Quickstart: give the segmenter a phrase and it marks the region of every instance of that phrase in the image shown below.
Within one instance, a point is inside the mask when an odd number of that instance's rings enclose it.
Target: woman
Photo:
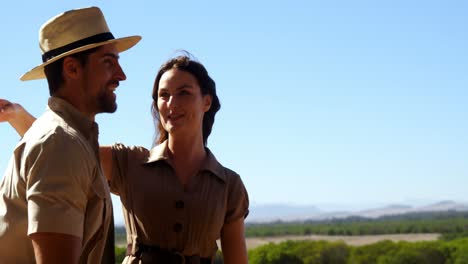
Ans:
[[[159,132],[156,146],[150,150],[140,147],[130,147],[120,144],[100,148],[102,168],[110,183],[111,191],[120,196],[123,206],[127,235],[127,256],[123,263],[212,263],[217,250],[216,241],[220,237],[224,263],[247,263],[247,257],[244,234],[244,219],[248,213],[248,196],[240,177],[234,172],[222,166],[206,146],[214,121],[215,115],[220,107],[215,84],[202,64],[191,59],[187,56],[178,56],[162,65],[156,77],[153,90],[153,113]],[[0,116],[11,116],[9,107],[3,107],[4,111]],[[10,108],[23,109],[17,105],[9,104]],[[3,118],[13,124],[11,117]]]

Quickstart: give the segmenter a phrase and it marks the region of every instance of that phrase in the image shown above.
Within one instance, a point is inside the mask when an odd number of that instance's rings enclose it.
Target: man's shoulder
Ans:
[[[53,135],[59,137],[69,138],[73,138],[80,137],[79,133],[64,120],[63,118],[52,111],[48,110],[35,121],[29,130],[25,134],[24,138],[28,140],[39,140],[42,138],[47,138]]]
[[[82,136],[61,117],[52,111],[47,111],[37,119],[25,134],[22,140],[24,144],[25,144],[31,148],[38,145],[48,144],[52,144],[66,148],[84,148],[85,140]]]

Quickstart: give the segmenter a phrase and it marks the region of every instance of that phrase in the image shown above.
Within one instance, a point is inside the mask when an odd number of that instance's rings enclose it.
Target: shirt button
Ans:
[[[182,224],[180,223],[176,223],[174,226],[174,231],[177,232],[177,233],[182,231]]]
[[[175,204],[175,206],[177,209],[181,209],[184,208],[184,202],[181,200],[177,200]]]

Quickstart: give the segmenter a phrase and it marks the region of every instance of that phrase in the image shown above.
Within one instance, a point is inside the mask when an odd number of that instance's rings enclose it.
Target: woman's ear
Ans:
[[[210,111],[209,110],[211,106],[212,100],[212,96],[208,94],[206,95],[204,95],[203,98],[204,107],[203,108],[204,112]]]

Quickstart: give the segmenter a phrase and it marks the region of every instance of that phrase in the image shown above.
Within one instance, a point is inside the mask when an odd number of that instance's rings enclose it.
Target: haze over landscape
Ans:
[[[468,1],[343,1],[240,1],[230,2],[208,1],[165,2],[147,1],[91,1],[79,0],[52,4],[32,1],[10,1],[3,4],[0,13],[0,27],[2,34],[2,83],[0,97],[21,103],[37,116],[44,111],[48,96],[46,81],[19,82],[19,76],[41,62],[37,40],[38,29],[48,18],[68,9],[94,5],[101,7],[115,36],[142,35],[144,40],[133,49],[121,54],[121,63],[128,77],[117,89],[118,111],[114,114],[98,115],[97,121],[100,125],[100,142],[107,145],[116,142],[151,147],[154,131],[150,109],[152,84],[159,65],[175,54],[176,49],[186,49],[205,64],[216,83],[222,105],[209,140],[209,146],[221,163],[240,174],[249,192],[251,207],[249,221],[265,218],[264,212],[272,213],[269,217],[311,216],[386,208],[387,212],[425,207],[441,203],[466,210],[468,177],[468,37],[466,33]],[[10,156],[19,138],[7,124],[0,124],[0,176],[5,169]],[[119,199],[113,196],[117,224],[123,224]]]

